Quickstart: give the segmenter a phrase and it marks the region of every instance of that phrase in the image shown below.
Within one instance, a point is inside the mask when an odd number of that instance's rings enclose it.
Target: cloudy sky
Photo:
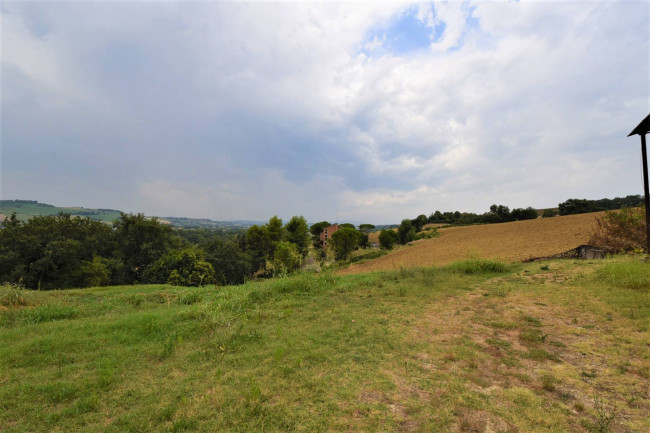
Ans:
[[[275,214],[283,218],[302,214],[311,222],[327,220],[391,223],[437,210],[486,211],[492,202],[513,207],[551,207],[571,197],[600,198],[642,193],[639,139],[625,137],[650,111],[650,1],[635,2],[377,2],[31,2],[3,1],[1,5],[1,199],[34,199],[51,204],[111,208],[155,215],[264,220]]]

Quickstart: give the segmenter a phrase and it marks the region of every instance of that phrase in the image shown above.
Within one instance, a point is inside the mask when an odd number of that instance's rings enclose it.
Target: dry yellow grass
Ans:
[[[483,258],[499,259],[509,262],[526,260],[532,258],[549,256],[567,251],[580,245],[587,243],[595,226],[595,219],[603,213],[584,214],[486,225],[455,227],[439,229],[441,235],[436,238],[417,241],[390,254],[367,262],[353,265],[340,271],[341,274],[352,274],[380,270],[429,266],[443,266],[455,261],[465,259],[469,255],[477,255]]]

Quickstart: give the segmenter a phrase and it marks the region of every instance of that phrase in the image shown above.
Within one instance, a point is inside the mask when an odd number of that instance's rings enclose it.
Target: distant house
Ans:
[[[339,231],[339,225],[337,224],[333,224],[323,229],[323,230],[320,235],[320,241],[323,249],[325,250],[327,247],[327,241],[338,229]]]

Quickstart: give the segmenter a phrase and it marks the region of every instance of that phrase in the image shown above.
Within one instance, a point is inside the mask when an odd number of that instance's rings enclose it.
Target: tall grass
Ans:
[[[507,272],[509,269],[507,264],[499,261],[487,259],[474,258],[470,258],[465,260],[452,263],[449,267],[453,271],[466,274],[502,273]]]
[[[602,282],[614,287],[630,289],[647,293],[650,292],[650,263],[633,260],[623,262],[619,262],[607,263],[597,269],[596,274]]]

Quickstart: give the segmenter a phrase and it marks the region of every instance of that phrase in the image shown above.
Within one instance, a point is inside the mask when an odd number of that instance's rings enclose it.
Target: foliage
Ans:
[[[318,238],[325,228],[331,225],[330,223],[326,221],[322,221],[311,225],[310,229],[311,235]]]
[[[417,232],[421,231],[424,225],[428,223],[428,219],[426,215],[422,214],[412,220],[412,224]]]
[[[347,228],[356,229],[356,228],[353,224],[349,223],[341,223],[343,224],[339,224],[339,228]]]
[[[353,228],[347,227],[343,227],[332,234],[330,241],[335,253],[336,260],[344,260],[348,259],[351,253],[358,245],[360,238],[360,232]]]
[[[375,225],[365,223],[367,224],[360,224],[359,226],[359,230],[364,233],[369,233],[373,231],[376,227]]]
[[[252,275],[254,269],[250,254],[241,248],[240,243],[235,240],[229,240],[225,241],[215,238],[203,246],[206,261],[211,264],[215,272],[215,278],[218,283],[223,284],[240,284],[244,283],[246,279]]]
[[[124,274],[116,279],[121,283],[133,283],[139,281],[146,281],[144,277],[148,267],[165,254],[170,247],[172,228],[159,222],[156,218],[147,218],[140,213],[136,215],[122,213],[120,218],[113,225],[117,247],[114,255],[124,264]]]
[[[365,232],[361,231],[359,231],[359,238],[358,247],[361,248],[367,248],[370,246],[369,239],[369,234]]]
[[[639,195],[629,195],[623,198],[617,197],[613,199],[608,199],[606,198],[598,200],[578,199],[570,199],[563,202],[558,205],[560,215],[569,215],[574,214],[596,212],[600,211],[620,209],[626,207],[636,207],[644,205],[643,198]]]
[[[303,258],[296,244],[287,241],[279,242],[274,253],[273,262],[272,262],[274,270],[276,274],[284,274],[291,273],[300,268]]]
[[[211,264],[204,260],[203,251],[192,248],[180,250],[172,250],[168,252],[151,266],[148,270],[147,280],[156,283],[163,283],[167,282],[173,285],[180,286],[200,286],[206,284],[211,284],[215,282],[215,273]]]
[[[412,223],[412,221],[408,219],[403,219],[398,229],[397,233],[398,237],[399,244],[405,244],[414,240],[416,235],[416,230]]]
[[[295,216],[285,225],[286,236],[286,240],[294,244],[302,257],[306,257],[309,249],[310,237],[310,232],[306,220],[303,216]]]
[[[556,209],[552,209],[544,209],[542,216],[544,218],[554,217],[558,215],[559,213],[560,212]]]
[[[0,306],[9,307],[22,306],[26,306],[32,303],[31,297],[24,288],[17,284],[3,283],[5,284],[0,285]]]
[[[109,256],[113,247],[113,235],[109,226],[100,222],[84,218],[61,214],[54,216],[36,216],[25,222],[18,221],[14,215],[4,221],[0,230],[0,279],[12,282],[20,282],[30,289],[45,289],[80,286],[85,284],[84,275],[78,272],[84,263],[93,261],[95,256]]]
[[[608,211],[602,216],[596,218],[596,227],[590,240],[590,244],[611,253],[631,251],[644,251],[646,247],[645,212],[644,206],[637,208],[625,208],[618,211]]]
[[[388,250],[392,249],[398,240],[398,235],[396,231],[392,230],[387,230],[385,229],[381,231],[379,236],[379,240],[381,248],[388,249]]]

